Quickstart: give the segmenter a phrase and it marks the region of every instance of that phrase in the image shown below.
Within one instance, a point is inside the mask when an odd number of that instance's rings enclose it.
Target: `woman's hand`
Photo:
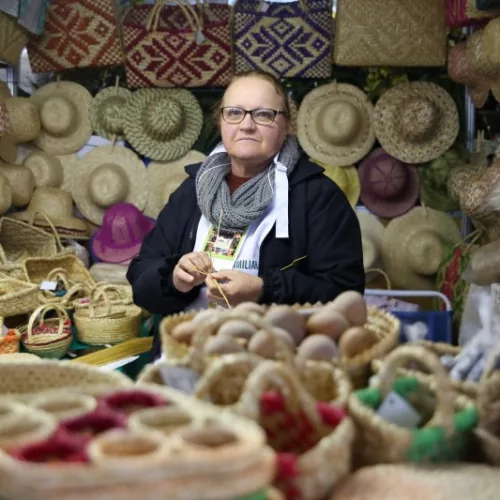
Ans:
[[[204,282],[207,274],[213,271],[212,263],[206,253],[200,252],[192,252],[182,256],[173,271],[173,283],[176,289],[183,293],[187,293],[197,286]]]
[[[207,276],[205,281],[207,288],[207,295],[208,299],[225,305],[227,303],[220,293],[218,288],[214,281],[216,279],[221,289],[225,295],[230,305],[235,306],[240,303],[248,301],[253,302],[257,302],[262,295],[263,287],[263,282],[262,278],[250,275],[242,271],[230,270],[226,270],[213,273]]]

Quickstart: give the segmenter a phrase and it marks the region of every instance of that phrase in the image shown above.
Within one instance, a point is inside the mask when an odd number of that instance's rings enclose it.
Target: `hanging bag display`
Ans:
[[[175,0],[176,5],[166,5],[165,0],[158,0],[152,5],[137,5],[132,8],[124,20],[122,28],[126,58],[125,64],[127,84],[130,88],[151,87],[224,87],[229,83],[231,76],[231,49],[229,19],[230,7],[224,4],[212,4],[195,7],[184,0]]]
[[[256,69],[267,71],[281,78],[330,78],[332,71],[332,49],[333,29],[332,4],[330,0],[302,0],[286,3],[269,3],[259,0],[238,0],[233,7],[232,18],[233,66],[234,74]]]

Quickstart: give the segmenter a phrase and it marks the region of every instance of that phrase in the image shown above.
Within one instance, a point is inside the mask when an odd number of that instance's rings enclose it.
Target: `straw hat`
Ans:
[[[126,275],[129,266],[117,264],[103,263],[96,263],[90,267],[89,272],[91,276],[96,283],[103,282],[119,285],[129,285]]]
[[[30,202],[34,188],[34,179],[30,170],[24,166],[8,164],[0,164],[0,173],[8,179],[12,189],[12,206],[17,207],[21,207],[25,206]]]
[[[357,170],[354,166],[342,167],[331,165],[326,165],[319,162],[315,162],[325,169],[324,174],[336,183],[339,188],[343,191],[352,207],[356,206],[359,200],[361,189],[360,181]]]
[[[417,203],[420,192],[420,182],[417,170],[414,166],[406,164],[391,156],[382,149],[378,148],[365,158],[359,167],[358,171],[361,183],[361,192],[360,197],[363,204],[368,210],[377,216],[385,218],[391,218],[399,216],[407,212]]]
[[[12,203],[12,189],[10,184],[8,180],[4,175],[0,174],[0,216],[5,214],[11,207]]]
[[[42,130],[34,143],[41,149],[50,153],[62,155],[77,152],[87,143],[92,133],[89,118],[89,108],[92,98],[90,92],[82,86],[76,83],[67,81],[60,81],[47,84],[34,92],[30,99],[38,106]]]
[[[17,159],[18,153],[17,147],[10,138],[8,134],[10,130],[10,124],[7,107],[2,100],[3,96],[4,95],[0,94],[0,159],[9,163],[15,163]],[[0,92],[3,92],[1,86],[0,88]]]
[[[376,104],[374,116],[374,125],[375,133],[382,147],[391,155],[406,163],[425,163],[437,157],[452,146],[459,132],[459,118],[457,108],[452,98],[446,90],[432,82],[413,82],[399,84],[385,91]]]
[[[327,164],[333,164],[339,166],[349,166],[363,158],[371,149],[375,141],[375,137],[372,126],[373,112],[373,106],[364,92],[353,85],[333,82],[319,87],[306,94],[299,108],[297,122],[297,134],[300,144],[306,153],[314,160]]]
[[[93,129],[96,134],[110,140],[114,139],[121,140],[124,138],[124,110],[128,99],[132,94],[132,92],[122,87],[117,86],[106,88],[97,94],[92,101],[89,109],[90,121]]]
[[[168,200],[170,196],[188,176],[184,169],[188,165],[203,162],[207,156],[200,152],[191,149],[187,154],[177,160],[169,162],[150,162],[147,168],[147,172],[150,183],[150,192],[144,213],[149,217],[156,219]]]
[[[45,229],[49,229],[49,224],[42,214],[45,213],[55,227],[59,236],[74,239],[88,239],[87,227],[84,221],[73,216],[73,202],[69,193],[58,188],[46,187],[35,188],[30,204],[25,211],[12,213],[10,217],[28,222],[33,221],[34,225]]]
[[[123,202],[132,203],[140,210],[144,209],[149,193],[149,182],[145,166],[138,156],[132,150],[119,146],[107,145],[94,148],[79,160],[78,168],[75,173],[73,183],[73,197],[80,211],[84,217],[97,225],[101,225],[106,209],[117,203]]]
[[[140,89],[133,93],[126,103],[124,128],[127,141],[141,154],[154,160],[163,161],[170,161],[180,158],[190,150],[200,134],[203,122],[203,114],[201,108],[194,95],[186,89]]]
[[[367,283],[371,281],[378,275],[373,272],[367,273],[366,271],[370,269],[380,269],[383,267],[382,260],[382,254],[381,249],[383,236],[385,231],[385,227],[376,216],[367,212],[361,211],[356,212],[360,224],[362,240],[363,256],[364,267],[366,275],[365,279]]]
[[[288,101],[290,112],[290,134],[294,136],[297,136],[297,125],[298,111],[298,107],[295,101],[292,97],[288,96]]]
[[[62,155],[55,155],[39,150],[34,150],[26,156],[23,162],[24,166],[30,169],[33,175],[35,187],[51,187],[60,188],[71,193],[72,180],[78,158],[76,154]]]
[[[394,285],[401,288],[419,290],[431,290],[435,288],[435,276],[445,256],[446,245],[453,245],[459,242],[462,238],[460,229],[452,217],[442,212],[425,207],[415,207],[408,213],[390,221],[385,230],[382,241],[382,251],[384,268]]]
[[[128,264],[139,253],[142,243],[143,238],[152,230],[155,224],[154,220],[143,215],[142,212],[133,205],[129,203],[120,203],[114,205],[106,210],[101,228],[96,233],[92,239],[90,246],[90,250],[92,255],[96,261],[118,264]]]
[[[10,97],[4,100],[4,104],[7,109],[9,124],[9,131],[8,136],[14,144],[29,142],[37,138],[40,133],[41,127],[39,111],[37,107],[30,98],[18,97]]]

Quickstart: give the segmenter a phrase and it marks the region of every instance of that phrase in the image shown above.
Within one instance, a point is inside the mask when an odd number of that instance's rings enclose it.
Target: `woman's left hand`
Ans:
[[[263,282],[262,278],[250,275],[242,271],[230,270],[226,270],[213,273],[207,276],[205,281],[207,288],[207,296],[209,300],[217,302],[226,306],[226,302],[220,293],[218,288],[214,281],[214,278],[218,283],[221,290],[222,290],[231,306],[235,306],[243,302],[257,302],[262,295],[263,287]]]

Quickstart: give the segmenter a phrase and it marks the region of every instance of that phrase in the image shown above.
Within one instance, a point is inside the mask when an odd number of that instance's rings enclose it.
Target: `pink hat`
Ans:
[[[359,174],[361,182],[361,192],[360,199],[367,209],[375,215],[384,218],[392,218],[397,217],[407,212],[416,205],[420,192],[420,179],[416,168],[401,161],[391,156],[381,148],[375,150],[362,161],[359,167]]]
[[[132,204],[128,203],[118,203],[107,209],[104,216],[102,225],[91,240],[90,249],[93,259],[100,262],[128,264],[139,252],[143,239],[149,231],[156,225],[154,220],[143,215],[141,211]]]

